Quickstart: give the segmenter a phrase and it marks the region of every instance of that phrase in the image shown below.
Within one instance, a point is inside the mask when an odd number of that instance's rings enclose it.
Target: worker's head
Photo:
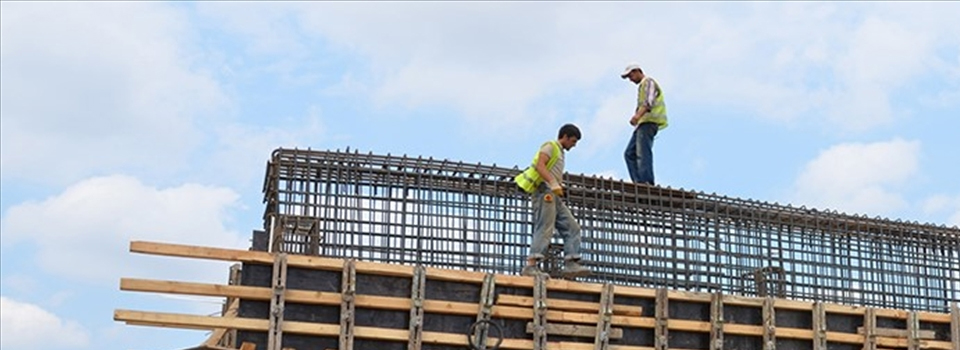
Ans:
[[[565,150],[569,150],[576,146],[581,137],[581,133],[578,127],[572,124],[564,124],[560,129],[558,135],[558,141]]]
[[[638,64],[633,63],[626,66],[625,71],[621,74],[621,78],[625,79],[629,79],[635,83],[639,83],[643,79],[644,75],[643,71]]]

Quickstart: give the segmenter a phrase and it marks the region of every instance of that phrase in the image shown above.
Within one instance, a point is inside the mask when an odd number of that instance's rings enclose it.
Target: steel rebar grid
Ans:
[[[768,294],[797,299],[916,310],[945,311],[950,301],[960,301],[960,229],[843,214],[681,190],[641,185],[597,177],[565,174],[568,195],[566,201],[583,228],[584,259],[596,271],[593,281],[645,286],[751,295]],[[517,273],[527,253],[532,229],[529,197],[517,190],[511,179],[520,170],[419,157],[362,154],[353,152],[278,149],[272,155],[264,181],[265,229],[274,228],[273,251],[357,258],[364,260],[500,273]]]

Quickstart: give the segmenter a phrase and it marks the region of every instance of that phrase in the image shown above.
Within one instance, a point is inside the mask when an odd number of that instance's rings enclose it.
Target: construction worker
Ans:
[[[629,64],[621,75],[622,79],[628,79],[638,85],[638,93],[637,106],[634,113],[631,117],[629,123],[635,128],[624,153],[624,157],[631,180],[636,183],[654,184],[653,157],[652,150],[654,138],[659,130],[666,128],[668,124],[666,109],[662,92],[658,83],[653,79],[645,75],[638,64]]]
[[[555,229],[564,240],[564,268],[561,275],[568,278],[589,275],[591,270],[579,264],[581,244],[581,228],[562,200],[564,189],[562,181],[565,159],[565,152],[575,147],[581,137],[580,129],[571,123],[560,127],[557,140],[552,140],[544,143],[533,158],[532,165],[515,177],[515,181],[521,189],[530,194],[533,206],[534,230],[527,262],[520,274],[527,276],[547,275],[539,269],[538,264],[543,259]]]

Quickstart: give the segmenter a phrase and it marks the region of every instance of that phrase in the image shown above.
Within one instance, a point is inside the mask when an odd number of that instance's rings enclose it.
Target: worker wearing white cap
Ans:
[[[652,151],[653,141],[658,131],[667,127],[667,115],[663,94],[659,85],[655,80],[645,75],[638,64],[629,64],[621,75],[622,79],[628,79],[638,85],[638,93],[637,106],[629,122],[635,129],[624,153],[626,163],[631,180],[636,183],[654,184],[653,161]]]

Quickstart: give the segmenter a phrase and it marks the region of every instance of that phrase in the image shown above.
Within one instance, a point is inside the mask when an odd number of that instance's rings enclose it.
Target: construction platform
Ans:
[[[131,242],[130,249],[134,253],[236,262],[230,285],[122,278],[121,290],[129,291],[224,297],[226,308],[219,317],[116,309],[113,319],[133,325],[213,330],[210,340],[193,349],[292,350],[322,349],[463,349],[473,345],[476,349],[595,350],[737,349],[741,350],[846,349],[919,349],[960,350],[960,305],[954,303],[948,313],[869,308],[767,297],[762,298],[568,281],[331,258],[147,242]]]

